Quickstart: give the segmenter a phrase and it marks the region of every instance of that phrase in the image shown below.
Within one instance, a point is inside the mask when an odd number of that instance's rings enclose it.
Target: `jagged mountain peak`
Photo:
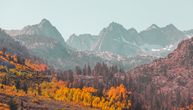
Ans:
[[[99,36],[104,35],[102,34],[114,33],[118,33],[127,32],[127,28],[126,30],[121,24],[115,22],[111,22],[108,26],[109,27],[103,28],[104,29],[100,31]]]
[[[112,22],[108,25],[111,26],[122,26],[122,25],[116,22]]]
[[[32,42],[32,41],[28,39],[33,39],[33,41],[38,41],[38,42],[42,41],[46,42],[49,38],[49,40],[55,42],[59,42],[63,45],[65,44],[64,40],[61,34],[57,29],[57,28],[50,23],[50,21],[44,18],[45,19],[42,19],[39,23],[32,25],[28,25],[24,27],[20,30],[6,30],[6,33],[15,39],[19,40],[23,39],[28,40]]]
[[[121,27],[122,28],[124,27],[120,24],[115,22],[111,22],[108,27],[109,28],[116,28]]]
[[[120,24],[115,22],[111,22],[107,28],[105,29],[109,30],[107,29],[111,30],[124,29],[126,29]]]
[[[58,30],[51,24],[49,20],[45,19],[42,19],[39,24],[25,26],[22,30],[19,30],[19,34],[20,36],[24,36],[25,34],[25,38],[27,36],[36,36],[40,37],[51,38],[57,40],[59,42],[64,42],[64,40],[62,36]]]
[[[135,28],[131,28],[127,30],[129,31],[128,32],[134,33],[138,33],[138,32]]]
[[[43,29],[49,29],[50,30],[54,28],[56,29],[50,22],[50,21],[46,19],[42,19],[40,22],[40,23],[32,25],[28,25],[26,26],[22,29],[23,31],[28,30],[32,30],[30,31],[38,30],[36,31],[40,30],[39,31]]]
[[[173,24],[170,24],[166,25],[166,27],[175,27],[175,25]]]
[[[159,29],[160,27],[155,24],[153,24],[146,29],[146,30]]]
[[[25,26],[22,30],[32,29],[37,28],[53,28],[54,27],[49,20],[48,20],[44,18],[44,19],[41,20],[38,24],[30,25]]]
[[[155,28],[159,28],[159,26],[155,24],[153,24],[149,27]]]
[[[170,25],[167,25],[163,28],[166,28],[168,30],[177,30],[177,28],[172,24],[168,24]]]
[[[45,19],[42,19],[40,23],[37,25],[44,27],[53,27],[49,20],[48,20],[44,18]]]
[[[40,23],[50,23],[50,21],[48,19],[44,18],[43,18]]]

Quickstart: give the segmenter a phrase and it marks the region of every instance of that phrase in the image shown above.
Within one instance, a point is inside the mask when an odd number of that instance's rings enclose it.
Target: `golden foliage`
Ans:
[[[0,103],[0,110],[10,110],[10,107],[6,104],[4,104]]]
[[[56,81],[58,82],[44,82],[39,85],[36,85],[35,89],[30,87],[27,94],[25,94],[25,92],[21,90],[17,91],[15,87],[16,86],[8,86],[1,84],[0,83],[1,90],[0,88],[0,93],[5,93],[9,95],[24,96],[26,95],[29,96],[37,97],[38,95],[38,89],[41,89],[41,96],[42,98],[46,98],[53,99],[66,102],[70,102],[74,103],[79,104],[90,107],[100,108],[103,110],[116,110],[124,108],[130,108],[131,106],[131,101],[124,98],[127,92],[124,86],[123,85],[119,85],[121,86],[115,88],[113,87],[109,90],[108,95],[108,97],[103,97],[105,96],[100,97],[98,96],[94,96],[91,94],[96,92],[96,89],[95,89],[91,87],[84,87],[83,89],[75,88],[67,88],[65,82],[61,81]],[[120,100],[120,97],[123,97],[123,100]],[[108,99],[111,98],[110,100]]]

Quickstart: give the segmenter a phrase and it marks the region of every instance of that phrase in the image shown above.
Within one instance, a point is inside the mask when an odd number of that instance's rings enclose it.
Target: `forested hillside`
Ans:
[[[51,110],[56,108],[61,109],[77,109],[76,107],[83,109],[93,109],[91,108],[107,110],[123,109],[123,108],[127,109],[131,108],[132,104],[130,98],[131,92],[126,88],[124,84],[120,83],[116,83],[116,86],[110,85],[106,87],[98,88],[99,84],[89,83],[92,85],[85,84],[83,83],[88,83],[87,80],[91,81],[90,77],[98,78],[98,75],[95,76],[91,75],[91,71],[89,66],[84,68],[85,69],[82,75],[78,70],[78,66],[75,73],[70,70],[66,72],[61,73],[50,68],[38,59],[31,59],[23,58],[17,55],[7,52],[5,47],[0,52],[0,59],[1,63],[0,70],[0,102],[3,108],[14,110],[17,109],[41,109],[45,110],[49,109]],[[76,82],[80,77],[86,78],[83,80]],[[107,64],[104,68],[108,69]],[[64,75],[64,77],[59,77],[60,75]],[[99,69],[102,67],[98,65]],[[103,70],[102,76],[105,71]],[[95,73],[98,74],[99,72]]]

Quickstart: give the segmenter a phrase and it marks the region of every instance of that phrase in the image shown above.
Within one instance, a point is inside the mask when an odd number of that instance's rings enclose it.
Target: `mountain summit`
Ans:
[[[44,19],[41,20],[40,25],[48,26],[52,26],[51,25],[50,21],[44,18]]]
[[[154,29],[159,29],[159,27],[155,24],[153,24],[147,28],[146,31]]]
[[[107,28],[105,29],[109,30],[114,31],[112,30],[120,29],[124,29],[124,27],[122,25],[115,22],[111,22]]]
[[[46,19],[42,19],[40,23],[38,24],[33,25],[29,25],[25,27],[21,30],[20,29],[18,37],[19,36],[26,35],[30,35],[35,36],[33,35],[44,37],[53,39],[59,42],[64,43],[64,40],[62,36],[58,30]]]
[[[101,51],[108,51],[117,54],[125,56],[131,56],[136,55],[137,52],[140,52],[140,50],[136,45],[136,43],[137,35],[134,35],[133,32],[129,31],[121,25],[117,23],[113,22],[108,26],[109,27],[103,29],[100,33],[97,38],[98,38],[97,42],[96,43],[96,47],[95,45],[94,50]]]
[[[18,41],[28,49],[31,55],[33,55],[43,59],[44,59],[45,57],[49,64],[52,64],[61,68],[62,65],[58,63],[58,59],[59,60],[66,58],[68,55],[69,57],[69,49],[64,40],[62,36],[58,30],[46,19],[42,19],[40,23],[34,25],[30,25],[26,26],[21,30],[7,30],[6,32],[14,39]]]
[[[59,43],[60,41],[64,42],[64,40],[62,36],[58,30],[51,24],[49,20],[45,19],[42,19],[40,23],[38,24],[25,26],[22,30],[6,30],[7,33],[12,36],[19,37],[20,35],[20,37],[24,35],[31,35],[34,36],[34,35],[43,37],[47,37],[57,40]],[[28,36],[24,36],[26,37]]]

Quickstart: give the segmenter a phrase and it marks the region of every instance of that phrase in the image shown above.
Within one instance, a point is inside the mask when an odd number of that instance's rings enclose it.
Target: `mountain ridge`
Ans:
[[[176,28],[173,24],[169,24],[164,27],[160,27],[155,24],[153,24],[146,29],[139,32],[134,28],[127,29],[122,26],[121,24],[113,22],[111,22],[107,27],[102,29],[98,35],[96,35],[96,39],[94,41],[90,42],[90,40],[88,40],[84,39],[84,41],[93,45],[89,45],[91,46],[83,49],[81,45],[80,42],[84,34],[81,34],[81,37],[77,36],[78,38],[72,40],[67,40],[67,44],[80,51],[82,50],[95,51],[99,51],[104,52],[106,51],[125,56],[134,56],[140,54],[146,54],[156,56],[159,54],[160,57],[164,57],[175,48],[176,48],[177,44],[182,40],[188,38],[186,33]],[[76,43],[79,43],[80,45],[76,46]],[[123,49],[123,52],[119,51]],[[151,50],[156,50],[157,52],[153,51]]]
[[[113,64],[120,64],[119,58],[120,57],[112,57],[115,54],[122,57],[121,59],[126,59],[123,65],[130,65],[131,61],[129,57],[134,58],[134,60],[136,56],[140,56],[145,57],[140,59],[139,64],[149,63],[143,59],[149,56],[153,57],[149,62],[153,59],[162,56],[166,56],[169,52],[173,50],[177,44],[176,43],[182,36],[181,32],[173,25],[169,25],[165,27],[160,27],[153,25],[152,26],[157,28],[155,29],[162,33],[166,32],[163,34],[166,38],[171,35],[173,39],[174,35],[179,35],[179,38],[173,40],[176,44],[165,45],[167,47],[156,44],[150,44],[152,43],[146,44],[144,43],[143,39],[145,39],[149,42],[151,41],[140,35],[143,32],[139,32],[134,28],[127,29],[120,24],[114,22],[110,23],[107,27],[100,31],[99,35],[83,34],[77,35],[73,34],[65,43],[65,41],[59,31],[46,19],[42,19],[39,24],[25,26],[22,30],[15,30],[14,32],[7,30],[4,31],[9,34],[12,38],[19,42],[28,49],[31,55],[35,55],[45,60],[47,59],[49,64],[57,68],[64,69],[71,69],[76,65],[92,64],[94,65],[98,62],[109,61],[106,63]],[[160,41],[159,36],[155,38],[156,41]],[[153,30],[149,30],[144,33],[148,33]],[[109,58],[103,56],[105,55],[109,57]],[[111,57],[112,58],[113,61],[110,61]],[[172,41],[170,38],[169,41]],[[149,36],[146,37],[149,38]],[[152,36],[150,37],[156,37]],[[167,40],[169,39],[164,39]]]
[[[47,62],[50,66],[56,69],[62,70],[73,69],[76,67],[74,66],[80,65],[80,67],[82,67],[86,64],[90,64],[91,68],[92,67],[98,62],[106,62],[109,66],[112,65],[119,65],[123,67],[124,68],[129,69],[133,67],[135,67],[140,64],[149,63],[147,62],[152,61],[153,57],[149,57],[148,55],[146,60],[146,56],[137,57],[136,58],[132,57],[136,60],[137,63],[134,63],[130,58],[124,57],[121,56],[121,58],[116,55],[114,55],[110,52],[106,53],[101,52],[97,52],[91,51],[87,53],[87,51],[82,52],[78,52],[77,50],[72,47],[68,46],[68,42],[66,43],[59,32],[48,20],[44,19],[42,19],[40,23],[34,25],[30,25],[26,26],[21,30],[17,30],[18,32],[17,34],[15,30],[15,32],[13,36],[11,36],[12,35],[11,31],[7,30],[6,31],[11,37],[27,48],[30,53],[30,55],[37,56],[37,57],[42,59]],[[80,37],[83,38],[87,38],[85,39],[92,37],[90,40],[94,42],[97,36],[86,34],[81,35],[78,37],[74,34],[71,39],[75,39]],[[89,47],[93,43],[86,43],[86,40],[83,39],[81,44],[84,44],[85,47]],[[126,60],[122,62],[118,59],[124,59]],[[50,32],[54,32],[50,34],[49,35]],[[116,24],[111,24],[114,25],[118,25]]]

